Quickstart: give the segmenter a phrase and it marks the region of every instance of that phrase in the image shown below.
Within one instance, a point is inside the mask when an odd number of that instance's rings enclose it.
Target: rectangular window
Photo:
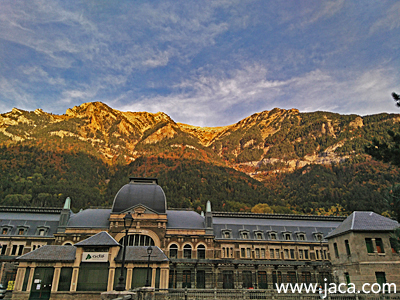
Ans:
[[[2,232],[3,235],[7,235],[8,231],[8,228],[4,228],[3,227]]]
[[[73,271],[73,268],[71,267],[62,267],[61,269],[60,276],[59,280],[58,291],[70,291],[71,280]]]
[[[24,229],[20,228],[18,231],[18,235],[23,235],[24,233]]]
[[[345,274],[346,284],[349,285],[351,283],[349,273],[343,273]]]
[[[372,240],[371,238],[365,238],[366,245],[367,249],[367,253],[374,253],[374,249],[373,245]]]
[[[270,249],[270,259],[274,259],[274,249]]]
[[[247,257],[246,256],[245,250],[246,252],[245,248],[241,248],[241,257],[243,258]]]
[[[16,255],[17,251],[17,247],[19,247],[17,245],[13,245],[12,248],[11,255]]]
[[[204,289],[205,287],[205,271],[203,270],[198,270],[196,275],[197,281],[196,279],[197,288],[199,288]]]
[[[226,257],[225,248],[224,246],[222,249],[222,258],[225,258]]]
[[[280,259],[280,253],[279,249],[276,249],[275,252],[277,260],[278,259]]]
[[[338,258],[339,258],[339,254],[338,250],[337,243],[335,243],[333,244],[334,248],[335,257]]]
[[[248,239],[248,233],[246,232],[242,232],[242,238],[244,239]]]
[[[304,250],[304,256],[307,261],[309,258],[309,251],[308,250]]]
[[[1,255],[5,255],[7,249],[7,245],[3,244],[1,250]]]
[[[252,282],[252,272],[250,271],[243,271],[242,274],[242,280],[243,278],[242,284],[243,288],[247,289],[253,287]]]
[[[289,257],[289,250],[288,249],[284,249],[284,259],[288,259]]]
[[[256,259],[259,259],[260,257],[260,250],[261,249],[257,248],[256,247],[255,252]]]
[[[315,250],[316,258],[317,260],[321,259],[319,257],[319,250]]]
[[[247,258],[251,258],[251,249],[249,248],[247,248]]]
[[[376,276],[377,283],[382,287],[380,288],[383,288],[383,284],[387,283],[386,282],[386,280],[385,273],[383,272],[375,272]]]
[[[262,248],[261,251],[261,259],[265,259],[265,249]]]
[[[287,283],[297,283],[296,272],[287,272]]]
[[[390,238],[389,241],[390,241],[391,249],[392,253],[397,253],[396,250],[396,240],[394,238]]]
[[[349,241],[347,240],[345,240],[345,245],[347,256],[351,256],[350,246],[349,245]]]
[[[276,288],[276,284],[281,284],[282,282],[282,276],[281,271],[273,271],[272,274],[273,288]]]
[[[385,253],[382,239],[380,238],[376,238],[375,240],[376,244],[377,252],[380,253]]]
[[[294,249],[290,249],[290,257],[291,259],[295,259],[295,253]]]
[[[258,274],[258,288],[261,289],[266,289],[268,288],[267,277],[267,273],[264,271],[259,271]]]
[[[169,272],[169,288],[176,288],[177,286],[177,282],[176,277],[177,279],[177,274],[176,270],[172,269],[170,269]]]
[[[311,283],[311,272],[302,272],[302,282],[305,283]]]
[[[191,288],[191,271],[189,270],[185,270],[183,271],[182,280],[182,288]]]
[[[16,255],[20,255],[19,256],[23,254],[23,251],[24,245],[19,245],[18,254]]]
[[[302,260],[303,258],[303,250],[299,250],[299,259]]]

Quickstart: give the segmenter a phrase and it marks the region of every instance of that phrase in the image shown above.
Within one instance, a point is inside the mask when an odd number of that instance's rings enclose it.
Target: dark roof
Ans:
[[[157,184],[157,180],[153,178],[130,178],[130,183],[126,184],[119,190],[114,199],[112,210],[113,213],[119,213],[124,212],[131,208],[141,205],[157,213],[166,213],[166,198],[163,189]]]
[[[167,217],[168,221],[167,224],[167,228],[172,229],[176,228],[177,229],[204,229],[204,217],[193,211],[170,210],[167,210]]]
[[[25,228],[24,236],[39,236],[39,229],[46,229],[45,237],[53,237],[54,233],[56,233],[59,224],[60,214],[61,210],[53,209],[46,209],[34,208],[30,211],[24,207],[20,208],[14,207],[0,207],[0,227],[6,227],[10,229],[6,236],[13,236],[18,235],[19,228]]]
[[[72,227],[77,228],[75,227],[92,228],[109,228],[109,217],[112,209],[85,209],[71,216],[69,221],[67,227]]]
[[[86,246],[106,246],[110,247],[117,246],[121,246],[113,237],[103,230],[102,232],[96,234],[82,241],[75,244],[75,246],[81,247]]]
[[[248,240],[257,240],[255,234],[261,231],[264,240],[270,240],[269,232],[273,232],[277,233],[276,240],[281,241],[285,240],[283,233],[291,233],[291,237],[294,241],[299,240],[297,234],[305,234],[305,241],[310,242],[321,242],[315,237],[318,234],[326,235],[340,225],[344,218],[334,218],[336,217],[322,218],[317,216],[295,215],[278,215],[242,213],[213,213],[213,230],[216,239],[226,239],[224,232],[229,230],[230,234],[229,239],[242,239],[241,231],[246,231],[249,233]]]
[[[18,261],[42,261],[63,262],[72,262],[75,260],[76,248],[77,247],[71,246],[47,245],[46,245],[28,253],[17,258]]]
[[[400,226],[398,222],[373,212],[367,211],[354,211],[351,215],[346,218],[338,227],[326,236],[326,238],[331,238],[335,236],[341,235],[351,231],[391,231]]]
[[[126,262],[148,262],[148,257],[147,250],[148,246],[128,246],[126,250],[126,259],[125,257]],[[152,246],[153,251],[152,252],[150,259],[151,262],[166,262],[170,260],[168,258],[160,248],[156,246]],[[118,254],[114,260],[121,263],[122,259],[123,248],[121,248]]]

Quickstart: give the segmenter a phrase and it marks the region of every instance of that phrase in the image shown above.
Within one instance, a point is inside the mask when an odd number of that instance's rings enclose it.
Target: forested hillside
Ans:
[[[234,124],[223,127],[199,127],[177,123],[164,113],[122,112],[113,109],[100,102],[83,104],[68,110],[65,115],[54,115],[38,110],[31,112],[15,109],[11,112],[0,115],[0,205],[61,206],[67,196],[72,197],[73,210],[93,206],[111,206],[113,198],[120,187],[128,182],[129,176],[157,177],[166,194],[169,208],[184,208],[203,209],[207,200],[212,201],[213,209],[229,211],[249,211],[285,213],[344,214],[356,210],[372,210],[381,213],[388,209],[381,192],[400,180],[399,168],[371,160],[363,148],[375,138],[383,142],[390,140],[388,130],[400,132],[400,116],[396,114],[382,114],[362,117],[355,115],[341,115],[327,112],[301,113],[294,109],[290,110],[275,109],[254,114]]]

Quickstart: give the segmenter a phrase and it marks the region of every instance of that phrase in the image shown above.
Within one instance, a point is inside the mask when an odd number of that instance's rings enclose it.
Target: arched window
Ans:
[[[169,257],[172,258],[177,258],[178,248],[178,247],[176,244],[172,244],[169,248]]]
[[[205,246],[203,245],[199,245],[197,248],[197,258],[200,259],[205,259]]]
[[[155,245],[153,240],[150,236],[138,234],[134,234],[132,235],[128,235],[127,245],[130,246],[153,246]],[[118,242],[122,245],[124,245],[124,241],[125,237],[124,237]]]
[[[184,258],[187,259],[191,259],[192,257],[192,249],[191,245],[187,244],[184,247]]]

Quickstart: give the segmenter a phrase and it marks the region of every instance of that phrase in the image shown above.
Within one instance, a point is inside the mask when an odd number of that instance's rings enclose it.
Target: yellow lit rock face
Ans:
[[[351,157],[352,153],[338,153],[341,147],[352,149],[345,144],[360,137],[365,133],[360,131],[367,119],[357,116],[344,116],[327,112],[301,113],[296,109],[287,110],[278,108],[253,114],[234,124],[218,127],[201,127],[176,122],[163,112],[154,113],[142,112],[123,112],[113,109],[102,102],[89,102],[69,109],[62,115],[53,115],[40,109],[30,112],[14,108],[11,112],[0,114],[0,145],[10,145],[22,142],[36,147],[46,143],[63,150],[70,149],[88,152],[99,157],[112,165],[119,157],[128,163],[142,156],[160,155],[178,157],[188,157],[219,165],[228,165],[258,178],[263,173],[290,171],[309,164],[328,164],[341,161],[346,158]],[[399,115],[391,115],[383,122],[378,125],[398,123],[400,119]]]

